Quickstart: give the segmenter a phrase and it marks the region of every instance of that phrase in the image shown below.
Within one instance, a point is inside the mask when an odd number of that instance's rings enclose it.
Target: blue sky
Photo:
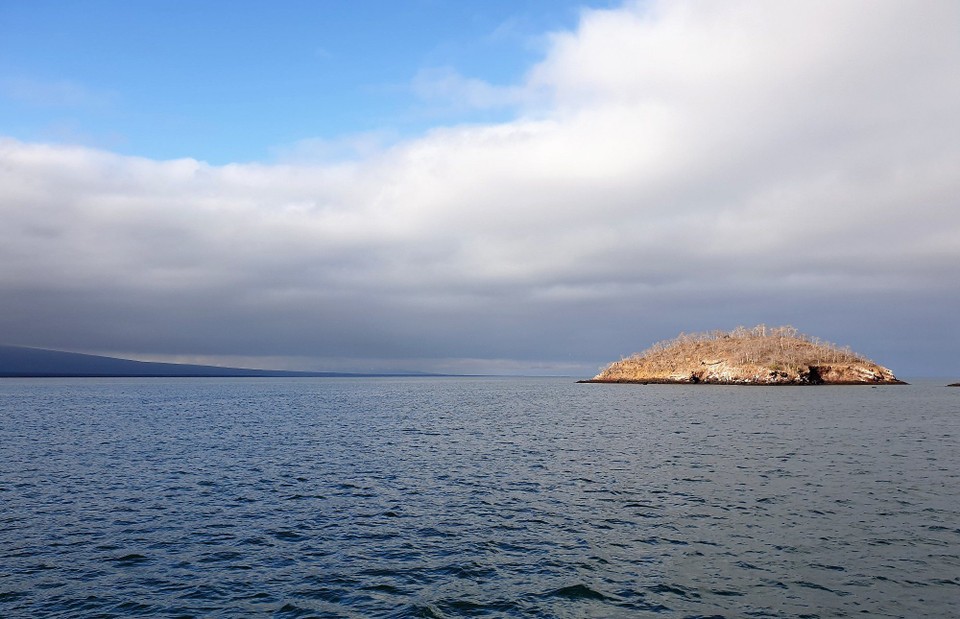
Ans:
[[[960,375],[960,291],[955,270],[960,261],[960,4],[952,0],[731,0],[302,2],[84,1],[0,1],[0,343],[153,359],[299,369],[593,375],[600,365],[684,332],[787,323],[812,336],[846,345],[904,375]]]
[[[479,109],[423,98],[414,85],[417,75],[451,71],[495,84],[514,83],[545,53],[546,33],[575,27],[582,7],[611,4],[565,0],[367,1],[199,2],[173,0],[56,2],[38,1],[0,3],[0,133],[26,140],[84,143],[118,152],[162,159],[191,157],[214,163],[267,160],[297,141],[376,132],[391,140],[414,135],[438,124],[503,120],[511,111],[502,107]]]

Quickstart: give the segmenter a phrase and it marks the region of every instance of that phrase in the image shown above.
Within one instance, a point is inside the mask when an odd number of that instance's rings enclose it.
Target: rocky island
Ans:
[[[896,378],[889,368],[881,366],[850,350],[806,336],[789,326],[770,328],[760,325],[751,329],[741,327],[729,332],[720,331],[692,334],[682,334],[673,340],[657,343],[645,351],[611,364],[593,378],[578,382],[593,383],[733,384],[756,385],[860,385],[907,384]]]

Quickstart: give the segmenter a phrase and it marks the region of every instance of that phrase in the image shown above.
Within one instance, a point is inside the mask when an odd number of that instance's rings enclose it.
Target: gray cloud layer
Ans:
[[[547,57],[507,93],[445,76],[444,92],[456,98],[456,84],[521,103],[522,111],[512,123],[447,127],[345,163],[211,166],[194,160],[152,161],[83,148],[0,140],[0,339],[9,343],[158,355],[297,356],[345,369],[401,364],[422,368],[524,369],[544,360],[577,372],[678,332],[758,322],[786,323],[845,344],[906,371],[957,373],[955,321],[960,299],[960,221],[956,204],[960,191],[960,4],[948,2],[645,3],[585,13],[577,32],[555,34]]]

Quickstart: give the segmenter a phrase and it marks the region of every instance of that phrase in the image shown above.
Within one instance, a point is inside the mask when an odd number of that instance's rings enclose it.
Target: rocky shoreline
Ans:
[[[662,384],[671,385],[726,385],[749,386],[815,386],[828,385],[849,386],[858,385],[862,386],[871,385],[910,385],[906,382],[898,379],[872,382],[858,381],[823,381],[819,382],[789,381],[741,380],[694,381],[686,379],[663,379],[653,378],[623,379],[603,379],[594,378],[577,380],[577,383],[586,384],[629,384],[652,385]],[[954,387],[960,387],[960,383],[948,385]]]

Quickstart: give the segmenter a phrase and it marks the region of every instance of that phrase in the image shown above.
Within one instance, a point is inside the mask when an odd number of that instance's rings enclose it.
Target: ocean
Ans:
[[[766,387],[580,384],[559,378],[416,378],[355,379],[0,379],[0,617],[733,617],[960,617],[960,391],[933,382],[877,387]]]

